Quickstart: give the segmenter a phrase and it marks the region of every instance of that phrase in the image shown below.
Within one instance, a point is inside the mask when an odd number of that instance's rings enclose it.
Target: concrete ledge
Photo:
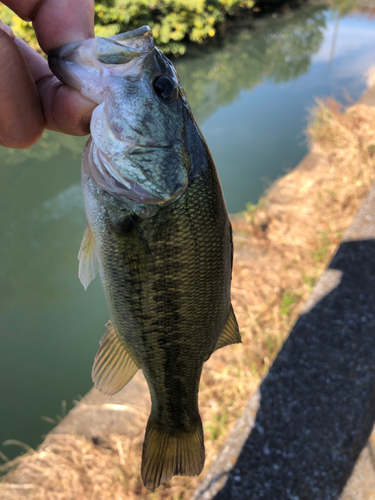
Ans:
[[[140,370],[123,390],[113,396],[108,396],[93,388],[87,394],[49,434],[42,446],[48,445],[49,438],[57,434],[81,435],[98,443],[104,443],[110,434],[122,434],[130,437],[143,434],[151,406],[148,388],[142,372]]]

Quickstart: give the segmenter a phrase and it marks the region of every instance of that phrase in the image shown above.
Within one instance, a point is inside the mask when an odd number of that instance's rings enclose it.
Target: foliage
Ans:
[[[186,48],[185,42],[188,40],[200,43],[216,34],[216,26],[224,21],[228,14],[242,8],[251,8],[254,4],[254,0],[167,0],[155,2],[149,2],[145,0],[103,0],[96,2],[95,11],[96,15],[95,20],[97,34],[101,36],[110,36],[116,33],[141,26],[147,24],[151,26],[156,42],[164,51],[176,54],[181,54],[185,52]]]
[[[228,15],[232,15],[242,9],[254,7],[254,0],[166,0],[150,2],[143,0],[101,0],[95,2],[95,19],[96,35],[106,37],[147,24],[152,28],[156,44],[165,52],[177,55],[185,53],[187,41],[201,43],[205,40],[215,36],[219,24],[224,22]],[[13,29],[16,35],[24,39],[34,47],[36,47],[35,35],[30,24],[18,18],[6,7],[0,5],[0,18]]]
[[[338,12],[339,17],[342,17],[346,15],[352,11],[356,6],[358,2],[358,0],[334,0],[333,4],[333,8]]]

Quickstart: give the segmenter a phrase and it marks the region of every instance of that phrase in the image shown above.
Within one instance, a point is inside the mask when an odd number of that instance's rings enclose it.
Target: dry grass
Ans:
[[[257,206],[250,206],[245,214],[234,222],[236,247],[235,270],[233,281],[233,302],[245,340],[243,352],[248,366],[256,365],[261,375],[268,368],[268,358],[273,357],[297,317],[299,308],[331,258],[344,232],[349,225],[375,179],[375,108],[359,105],[351,106],[344,114],[338,102],[328,101],[317,106],[308,131],[314,145],[309,156],[294,170],[275,183]]]
[[[335,101],[318,104],[308,133],[314,144],[311,153],[300,166],[276,182],[257,206],[249,206],[246,212],[233,218],[235,237],[235,255],[232,292],[234,304],[244,343],[217,351],[206,364],[202,378],[200,394],[200,408],[204,424],[207,456],[206,467],[212,462],[247,400],[267,371],[297,317],[299,309],[330,259],[375,178],[375,109],[362,105],[351,106],[344,114]],[[50,500],[65,499],[188,499],[199,482],[198,478],[175,478],[154,492],[147,491],[142,485],[140,478],[140,459],[143,436],[131,440],[123,436],[110,435],[105,444],[96,445],[80,436],[50,435],[38,452],[29,452],[7,467],[11,470],[0,483],[0,497],[5,500],[11,499]]]

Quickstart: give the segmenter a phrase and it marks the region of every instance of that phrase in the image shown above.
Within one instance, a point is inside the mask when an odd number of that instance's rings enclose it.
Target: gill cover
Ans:
[[[58,78],[98,104],[93,113],[90,127],[92,136],[86,147],[83,159],[83,170],[97,186],[114,196],[137,204],[163,206],[176,200],[187,188],[189,164],[185,143],[183,117],[183,101],[180,95],[180,83],[173,65],[155,46],[150,28],[144,27],[109,38],[98,37],[66,45],[49,53],[49,65]]]

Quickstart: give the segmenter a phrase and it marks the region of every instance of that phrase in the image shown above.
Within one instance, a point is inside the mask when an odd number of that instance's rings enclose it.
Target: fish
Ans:
[[[92,376],[96,388],[107,394],[114,394],[123,388],[139,369],[143,371],[151,395],[151,410],[146,428],[142,454],[141,473],[144,485],[152,490],[176,475],[194,476],[201,473],[205,459],[203,429],[198,407],[199,384],[203,365],[215,350],[230,344],[239,343],[241,339],[230,296],[233,255],[232,230],[214,160],[193,115],[178,75],[172,63],[155,45],[151,30],[148,25],[107,38],[97,37],[65,45],[49,53],[49,67],[59,79],[96,103],[90,126],[91,135],[83,151],[81,177],[87,223],[79,253],[79,277],[85,289],[99,272],[111,317],[94,361]]]

